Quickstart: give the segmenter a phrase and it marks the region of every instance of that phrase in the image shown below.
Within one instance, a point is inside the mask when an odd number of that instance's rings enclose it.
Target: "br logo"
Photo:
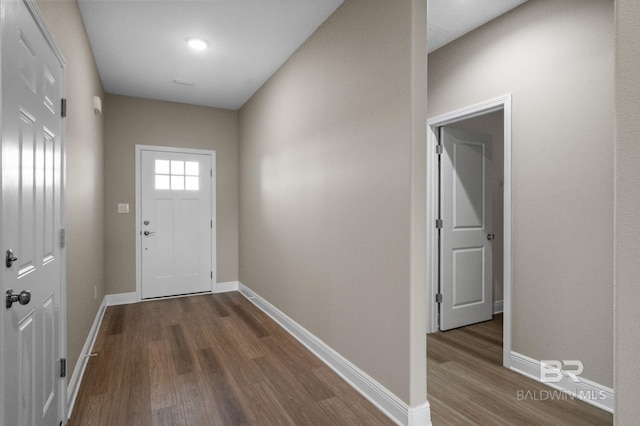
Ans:
[[[544,383],[558,383],[565,377],[576,383],[582,382],[581,381],[578,376],[583,372],[584,368],[583,363],[578,360],[542,360],[540,363],[540,381]]]

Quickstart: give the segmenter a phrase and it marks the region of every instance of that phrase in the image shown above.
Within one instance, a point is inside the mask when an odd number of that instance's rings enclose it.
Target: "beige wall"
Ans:
[[[217,282],[238,281],[238,131],[237,112],[227,110],[107,94],[105,102],[105,196],[104,206],[105,228],[105,266],[107,294],[136,292],[135,233],[135,144],[212,150],[216,151]],[[129,203],[130,214],[117,214],[117,203]]]
[[[424,129],[424,72],[422,76],[422,99],[412,99],[412,67],[425,69],[426,55],[420,56],[412,42],[412,7],[416,8],[416,16],[426,16],[426,2],[370,0],[347,0],[240,111],[240,280],[403,399],[419,405],[426,384],[424,337],[425,311],[423,299],[410,306],[412,292],[421,290],[411,286],[412,272],[417,283],[420,265],[410,265],[412,241],[412,136],[417,136],[423,146],[425,137],[412,128],[412,108],[423,109],[417,127]],[[411,318],[415,313],[418,327],[411,329]]]
[[[74,368],[104,295],[103,260],[104,237],[103,230],[103,117],[95,115],[93,109],[93,96],[105,97],[77,4],[74,0],[40,0],[38,4],[49,28],[66,60],[66,91],[68,100],[66,126],[67,159],[66,182],[67,236],[67,345],[69,373]]]
[[[616,166],[615,197],[616,217],[615,234],[616,238],[615,321],[616,326],[615,343],[615,375],[614,386],[616,394],[615,421],[616,425],[626,425],[637,424],[640,417],[640,380],[640,365],[639,360],[640,344],[640,286],[638,282],[640,275],[640,155],[640,81],[640,33],[637,28],[640,21],[640,3],[635,0],[616,0],[616,97]]]
[[[492,243],[493,302],[503,301],[503,188],[503,182],[504,128],[503,111],[497,111],[491,113],[454,123],[447,127],[455,128],[483,134],[491,135],[492,144],[492,226],[495,237]]]
[[[576,347],[580,353],[601,352],[588,358],[606,360],[610,355],[607,333],[611,328],[607,295],[610,289],[610,230],[610,199],[603,195],[612,186],[611,159],[606,155],[611,145],[603,142],[600,149],[593,141],[601,137],[603,141],[611,139],[609,129],[611,96],[602,76],[610,73],[610,38],[597,35],[611,27],[611,21],[596,11],[609,8],[607,2],[583,2],[590,31],[579,31],[580,38],[571,36],[579,29],[575,22],[569,23],[570,33],[562,33],[562,23],[572,18],[565,8],[576,6],[576,2],[536,2],[532,0],[524,7],[533,14],[524,18],[518,10],[474,34],[475,42],[469,36],[455,44],[467,57],[465,69],[453,66],[450,84],[434,87],[432,75],[430,93],[439,107],[431,106],[430,116],[508,92],[514,93],[514,164],[522,166],[521,172],[514,170],[514,187],[519,193],[514,200],[514,227],[521,241],[514,249],[514,301],[523,301],[526,295],[534,293],[537,299],[547,290],[550,297],[537,305],[542,314],[532,316],[527,312],[514,312],[517,333],[524,333],[516,350],[523,351],[544,341],[535,330],[531,345],[526,345],[527,331],[543,326],[542,332],[559,332],[561,340],[573,343],[569,333],[585,343],[594,342],[591,348]],[[39,4],[46,21],[67,61],[67,93],[69,101],[69,115],[67,121],[67,167],[68,289],[68,351],[69,365],[74,366],[103,294],[102,145],[102,117],[92,115],[91,102],[92,95],[103,95],[99,79],[75,2],[39,0]],[[640,222],[637,183],[640,179],[637,165],[640,161],[639,146],[636,141],[640,138],[638,99],[640,95],[640,60],[637,47],[640,43],[640,36],[636,29],[640,16],[640,5],[634,0],[617,0],[617,57],[616,188],[616,286],[615,290],[616,344],[616,424],[632,424],[640,415],[637,399],[640,389],[636,378],[640,375],[637,354],[640,350],[639,335],[640,314],[637,308],[640,302],[637,278],[640,274],[638,259],[640,235],[636,224]],[[534,256],[531,268],[523,268],[524,257],[539,245],[545,245],[545,238],[532,238],[532,227],[567,221],[552,219],[551,214],[557,219],[572,213],[585,213],[589,217],[561,231],[562,239],[548,238],[553,230],[545,231],[546,240],[561,244],[562,248],[542,258]],[[565,191],[571,183],[578,191],[568,201],[552,208],[552,213],[535,216],[526,209],[538,199],[541,203],[557,192]],[[546,54],[540,54],[543,44],[552,45],[559,40],[570,41],[579,45],[577,50],[591,50],[589,58],[562,59],[564,49],[550,48]],[[387,309],[377,304],[380,318],[390,321],[375,320],[371,323],[385,334],[394,333],[397,313],[388,308],[401,304],[395,296]],[[589,231],[583,234],[591,240],[580,248],[581,259],[570,259],[570,246],[580,239],[577,230],[586,220]],[[289,291],[296,283],[289,279],[279,298],[281,305],[303,317]],[[444,74],[439,61],[450,64],[454,52],[443,49],[430,57],[432,67]],[[247,205],[263,204],[252,197],[260,192],[255,188],[260,176],[248,174],[244,177],[249,190]],[[351,288],[346,292],[350,299],[365,299],[360,303],[354,303],[354,311],[372,298],[379,299],[381,295],[364,291],[362,296],[355,295],[357,289]],[[585,374],[604,384],[608,382],[606,369],[596,369],[588,365]],[[601,117],[600,125],[584,126],[590,122],[578,114],[565,115],[580,105],[584,116]],[[559,188],[542,197],[530,197],[544,192],[533,187],[538,180]],[[575,301],[574,289],[583,278],[592,275],[596,276],[585,281],[587,291]],[[482,58],[490,59],[489,63],[500,64],[499,58],[512,57],[501,64],[512,64],[492,75],[498,65],[480,66]],[[557,338],[546,339],[548,353],[566,352],[567,348],[557,346]],[[268,276],[257,290],[270,294],[278,293],[272,288],[275,281]],[[552,273],[536,274],[530,271],[537,266],[551,266]],[[463,85],[451,91],[451,85],[465,80],[490,84]],[[342,327],[339,321],[322,321],[304,315],[309,321]],[[562,88],[572,69],[580,79]],[[350,131],[343,126],[339,132],[342,141],[349,140]],[[365,347],[377,346],[382,340],[366,332],[366,337],[374,343]],[[326,296],[320,300],[326,313],[333,313]],[[577,150],[575,141],[581,139],[590,142],[588,146]],[[258,262],[257,269],[265,270],[273,265],[268,261]],[[322,293],[331,295],[337,293],[339,285],[335,284]],[[131,291],[131,283],[121,286],[115,285],[116,291]],[[307,127],[307,137],[300,140],[313,140],[313,127]],[[249,243],[255,230],[249,226],[245,241]],[[345,91],[346,104],[354,104],[349,91]],[[474,70],[484,71],[473,78],[464,78]],[[250,149],[246,154],[255,161],[260,158]],[[551,153],[561,158],[547,165]],[[587,99],[577,99],[576,90],[581,90]],[[579,130],[576,136],[566,137],[568,130]],[[245,212],[241,218],[254,220],[254,215]],[[526,160],[528,155],[538,162],[539,171],[535,172],[535,161]],[[456,94],[448,99],[442,99],[443,92]],[[518,47],[522,42],[527,46],[538,45],[536,49]],[[540,137],[540,123],[544,123],[544,138]],[[571,167],[580,161],[590,167]],[[567,170],[576,172],[574,177],[566,178]],[[551,27],[553,31],[546,36],[539,35]],[[376,319],[368,308],[365,317]],[[527,219],[533,219],[533,225],[523,226]],[[93,298],[94,286],[98,289],[98,299]],[[261,222],[261,234],[269,234]],[[543,352],[533,348],[532,357]],[[340,153],[341,147],[333,144],[334,151]],[[343,111],[345,107],[341,102],[335,107]],[[377,285],[381,290],[395,285]],[[382,377],[388,374],[373,371],[376,376]],[[286,128],[286,119],[280,115],[281,123]],[[221,280],[233,279],[233,272]],[[546,85],[551,78],[560,82]],[[388,343],[393,345],[398,339],[390,338]],[[333,120],[338,123],[340,114],[335,114]],[[332,172],[336,169],[329,164],[326,169]],[[542,20],[550,17],[552,21],[544,24]],[[587,267],[585,273],[575,265]],[[366,198],[372,204],[370,190]],[[592,284],[602,278],[599,287]],[[524,247],[531,244],[536,246],[528,250]],[[350,192],[358,193],[354,184]],[[330,276],[337,275],[327,267]],[[579,154],[579,159],[572,159],[573,154]],[[329,254],[335,265],[336,256]],[[354,329],[347,323],[347,332]],[[593,325],[593,332],[584,333]],[[550,323],[563,326],[551,328]],[[577,306],[580,311],[576,313],[572,306]],[[547,321],[539,316],[551,316]],[[599,57],[601,65],[594,66]],[[329,84],[330,78],[326,75],[324,79]],[[370,80],[370,73],[362,72]],[[294,297],[303,291],[294,291]],[[246,274],[256,275],[249,269]],[[535,291],[539,284],[544,288]],[[325,135],[332,132],[325,128]],[[556,140],[550,147],[550,139]],[[321,255],[320,260],[327,264]]]
[[[426,339],[427,323],[427,259],[430,254],[426,247],[427,223],[425,219],[427,215],[427,179],[426,152],[427,129],[425,124],[427,111],[427,0],[411,0],[411,68],[410,79],[411,115],[410,119],[411,133],[411,160],[410,167],[411,173],[410,238],[409,329],[409,351],[410,399],[408,404],[412,407],[426,407],[427,391]],[[418,423],[414,418],[413,423]]]
[[[582,376],[607,386],[612,386],[613,344],[612,340],[613,224],[613,57],[613,0],[531,0],[515,10],[451,44],[429,55],[429,117],[510,93],[513,94],[512,166],[513,170],[513,331],[512,350],[536,359],[580,359],[586,367]]]

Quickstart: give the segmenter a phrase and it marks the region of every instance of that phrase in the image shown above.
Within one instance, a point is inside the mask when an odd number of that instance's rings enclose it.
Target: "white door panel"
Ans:
[[[64,277],[63,249],[59,245],[59,235],[62,225],[63,169],[63,149],[61,108],[63,65],[34,17],[38,14],[24,1],[2,1],[2,198],[1,271],[3,300],[11,289],[15,295],[29,290],[31,297],[2,307],[2,422],[6,425],[56,425],[64,419],[66,379],[60,377],[60,361],[64,356],[63,311]],[[5,265],[8,249],[12,250],[15,260]]]
[[[141,150],[141,240],[142,298],[148,298],[212,291],[212,225],[213,221],[212,202],[212,178],[213,160],[210,154],[185,153],[165,151]]]
[[[441,289],[442,297],[440,329],[445,330],[491,319],[492,313],[492,263],[491,242],[487,237],[491,232],[492,217],[491,204],[491,141],[489,136],[448,128],[442,128],[441,137],[443,152],[441,159],[441,217],[443,221],[443,227],[441,231]]]
[[[473,248],[453,249],[453,256],[452,278],[453,286],[453,307],[457,308],[474,304],[481,303],[484,299],[483,271],[484,259],[484,247],[471,247]]]

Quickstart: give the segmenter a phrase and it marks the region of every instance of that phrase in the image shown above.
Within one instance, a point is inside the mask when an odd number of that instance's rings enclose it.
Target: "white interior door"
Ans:
[[[2,311],[3,336],[2,343],[2,420],[4,425],[57,425],[64,420],[66,379],[61,378],[61,360],[64,355],[64,253],[59,240],[62,225],[63,149],[61,108],[63,64],[48,42],[45,34],[34,17],[38,14],[24,1],[2,1],[2,204],[1,267],[3,304]]]
[[[212,231],[213,226],[212,195],[212,182],[214,159],[211,153],[201,154],[148,150],[141,150],[141,187],[140,242],[141,254],[142,298],[149,298],[212,291],[213,275],[213,254]]]
[[[440,264],[440,290],[442,297],[440,308],[440,330],[446,330],[491,319],[493,306],[492,295],[492,254],[491,241],[493,237],[492,231],[491,156],[491,136],[478,134],[451,128],[443,127],[441,131],[441,143],[443,147],[440,166],[441,172],[440,185],[442,227],[440,234],[441,257]]]

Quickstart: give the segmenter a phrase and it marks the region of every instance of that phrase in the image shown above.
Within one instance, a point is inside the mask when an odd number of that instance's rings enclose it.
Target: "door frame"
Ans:
[[[67,250],[66,243],[60,248],[60,314],[60,324],[59,337],[60,353],[55,356],[67,360]],[[66,98],[66,61],[47,26],[40,10],[35,0],[22,0],[28,9],[36,24],[42,33],[48,45],[61,66],[60,97]],[[61,121],[60,136],[61,146],[60,228],[59,232],[66,232],[67,225],[66,206],[66,173],[67,167],[66,144],[66,118],[62,117]],[[65,422],[68,418],[71,393],[68,392],[69,373],[69,365],[67,365],[67,376],[65,380],[58,378],[60,395],[59,402],[59,414]],[[4,413],[4,353],[0,349],[0,413]],[[0,39],[0,100],[2,99],[2,71],[4,60],[4,53],[2,43]],[[5,331],[4,315],[0,315],[0,341],[5,342],[4,329]],[[0,0],[0,22],[4,27],[4,6],[7,0]],[[3,211],[3,202],[2,190],[3,184],[1,172],[0,175],[0,212]],[[0,119],[0,170],[2,166],[2,123]],[[2,117],[2,102],[0,101],[0,117]],[[2,218],[0,214],[0,227]]]
[[[135,144],[135,205],[136,213],[135,217],[136,223],[135,227],[136,237],[136,301],[142,301],[142,271],[141,240],[142,232],[141,223],[142,219],[141,212],[142,193],[141,188],[141,167],[142,151],[146,150],[150,151],[167,152],[171,152],[181,154],[188,154],[209,155],[211,159],[212,174],[211,179],[211,212],[213,219],[213,225],[211,229],[211,246],[212,244],[211,261],[212,274],[211,285],[211,292],[215,291],[217,283],[217,231],[216,190],[216,151],[186,148],[160,146],[142,145]]]
[[[504,119],[504,179],[503,194],[504,200],[503,217],[503,298],[504,302],[503,313],[503,366],[510,368],[511,338],[512,245],[512,169],[511,156],[512,142],[511,138],[512,130],[512,95],[508,94],[503,96],[436,116],[427,120],[427,225],[427,264],[428,268],[427,287],[427,302],[428,306],[427,325],[427,332],[432,333],[438,331],[438,305],[436,301],[436,294],[438,290],[438,255],[439,251],[437,230],[435,224],[438,213],[438,174],[436,146],[438,142],[438,128],[447,125],[467,119],[498,111],[503,111]]]

